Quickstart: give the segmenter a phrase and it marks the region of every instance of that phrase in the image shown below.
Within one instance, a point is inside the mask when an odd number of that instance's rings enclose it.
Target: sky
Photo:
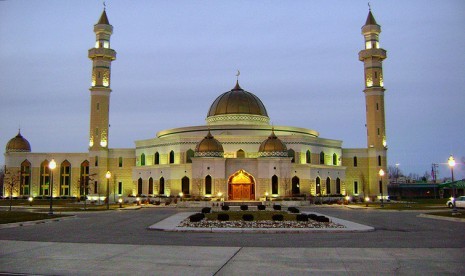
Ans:
[[[262,100],[274,125],[302,127],[318,131],[321,137],[343,141],[343,148],[366,148],[365,112],[363,63],[358,60],[358,53],[365,46],[361,30],[368,13],[367,1],[322,0],[310,1],[245,1],[181,0],[151,1],[110,0],[105,2],[108,18],[114,29],[110,45],[118,54],[112,66],[109,147],[114,148],[134,148],[134,141],[152,138],[161,130],[194,125],[204,125],[208,109],[217,96],[234,87],[237,69],[241,72],[239,79],[242,88],[255,94]],[[439,163],[439,178],[451,176],[446,161],[451,153],[458,163],[453,173],[456,179],[465,178],[465,133],[465,31],[465,0],[436,1],[432,0],[391,1],[371,0],[371,8],[377,22],[381,27],[380,46],[387,50],[387,59],[383,62],[388,156],[388,165],[398,164],[403,173],[423,174],[431,171],[431,163]],[[38,1],[8,0],[0,2],[0,143],[4,147],[19,130],[30,143],[33,152],[86,152],[88,145],[91,65],[86,53],[96,43],[93,28],[103,10],[103,1]],[[1,155],[0,164],[5,162]]]

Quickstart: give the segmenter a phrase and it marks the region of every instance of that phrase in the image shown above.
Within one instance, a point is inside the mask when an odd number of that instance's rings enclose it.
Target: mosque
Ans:
[[[76,153],[37,153],[32,151],[29,141],[19,133],[6,144],[5,155],[6,183],[14,182],[13,196],[31,196],[78,197],[84,195],[110,195],[110,199],[137,195],[206,197],[219,198],[229,201],[260,200],[266,197],[291,197],[301,195],[330,195],[375,196],[387,195],[387,176],[383,176],[380,170],[387,170],[387,158],[382,61],[386,58],[386,51],[379,47],[379,35],[381,30],[370,10],[361,31],[365,42],[365,48],[359,52],[359,59],[364,65],[366,112],[367,148],[342,148],[342,140],[321,138],[316,130],[289,126],[272,126],[265,106],[256,95],[243,89],[238,80],[232,89],[219,95],[213,102],[208,110],[205,125],[162,130],[155,137],[135,141],[135,148],[109,148],[109,114],[111,87],[111,64],[116,58],[116,52],[109,46],[113,29],[104,10],[94,29],[96,36],[95,46],[87,52],[92,64],[92,85],[90,89],[90,106],[89,145],[88,152]],[[11,192],[4,187],[4,195],[9,196]]]

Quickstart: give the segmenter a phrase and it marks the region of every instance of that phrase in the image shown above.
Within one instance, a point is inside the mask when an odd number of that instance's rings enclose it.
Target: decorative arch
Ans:
[[[239,158],[245,158],[245,154],[244,150],[240,149],[236,152],[236,157]]]
[[[175,154],[173,150],[171,150],[169,154],[169,163],[172,164],[175,162]]]
[[[140,160],[140,164],[141,166],[145,166],[146,162],[145,154],[143,153],[142,152]]]
[[[320,164],[325,164],[325,154],[322,150],[320,153],[320,159],[319,157]]]
[[[161,177],[159,180],[159,195],[164,195],[165,193],[165,182],[164,177]]]
[[[272,187],[271,186],[272,194],[277,195],[279,192],[279,180],[277,176],[275,175],[273,175],[271,179]]]
[[[229,200],[255,200],[255,181],[253,176],[244,170],[240,169],[228,178],[228,196]]]
[[[182,185],[182,193],[185,195],[189,195],[190,193],[190,179],[186,176],[184,176],[181,181]]]
[[[156,152],[154,156],[154,164],[156,165],[160,164],[160,156],[159,152]]]
[[[212,193],[212,177],[209,175],[208,174],[205,178],[205,194],[207,195],[211,195]]]
[[[300,193],[300,181],[299,177],[295,176],[292,179],[292,194],[295,195],[299,195]]]
[[[289,149],[288,152],[288,157],[289,157],[293,158],[291,159],[291,163],[295,163],[295,151],[293,149]]]
[[[150,177],[148,183],[149,181],[148,190],[148,194],[151,195],[153,194],[153,179],[154,178]]]
[[[68,196],[70,195],[71,185],[71,166],[70,161],[66,160],[61,163],[60,170],[60,195],[64,196]]]
[[[194,157],[194,153],[196,153],[191,149],[190,149],[186,151],[186,163],[192,163],[192,157]]]
[[[341,194],[341,181],[339,177],[336,179],[336,194]]]
[[[353,159],[353,166],[356,167],[358,166],[358,160],[357,156],[354,156]]]
[[[30,188],[31,182],[31,164],[26,158],[21,164],[20,184],[20,195],[30,195],[31,187]]]
[[[328,176],[326,179],[326,194],[329,194],[327,195],[331,194],[331,180]]]
[[[143,193],[142,190],[143,186],[143,182],[142,178],[139,178],[138,181],[137,195],[141,195]]]
[[[50,189],[49,191],[50,185],[50,176],[49,161],[47,160],[45,160],[41,163],[40,168],[40,181],[39,194],[43,196],[51,195],[50,194]]]
[[[306,163],[309,164],[311,163],[311,151],[309,150],[307,150],[306,155]]]
[[[332,161],[333,165],[337,165],[337,154],[335,153],[334,152],[332,160],[333,162]]]
[[[317,177],[316,180],[316,193],[317,195],[321,195],[321,181],[320,177]]]

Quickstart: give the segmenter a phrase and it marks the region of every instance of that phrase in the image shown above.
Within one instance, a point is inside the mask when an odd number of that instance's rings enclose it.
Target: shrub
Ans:
[[[244,214],[242,217],[243,220],[246,221],[252,221],[254,220],[254,216],[251,214]]]
[[[266,208],[266,206],[264,205],[259,205],[257,206],[258,210],[265,210]]]
[[[211,211],[211,207],[206,207],[202,208],[201,212],[204,214],[206,213],[210,213]]]
[[[244,211],[248,210],[248,205],[241,205],[240,208],[243,212]]]
[[[283,221],[284,218],[282,214],[276,214],[272,216],[272,220],[275,221]]]
[[[281,205],[273,205],[273,209],[276,210],[281,210]]]
[[[217,215],[217,219],[220,221],[229,221],[229,215],[224,213],[220,213]]]
[[[296,216],[296,220],[299,221],[308,221],[308,216],[305,214],[297,214]]]
[[[205,218],[205,215],[202,213],[197,213],[195,214],[194,214],[190,216],[189,217],[190,222],[198,222]]]
[[[298,209],[295,207],[288,207],[288,211],[292,213],[300,213],[299,209]]]
[[[309,214],[307,215],[309,219],[316,220],[317,217],[319,217],[315,214]]]
[[[227,211],[231,208],[227,205],[224,205],[220,208],[224,211]]]
[[[162,203],[160,201],[156,201],[155,200],[154,205],[160,205]]]
[[[172,202],[170,201],[166,201],[165,204],[166,207],[168,205]]]
[[[329,222],[329,218],[328,218],[324,216],[317,216],[315,220],[318,222]]]

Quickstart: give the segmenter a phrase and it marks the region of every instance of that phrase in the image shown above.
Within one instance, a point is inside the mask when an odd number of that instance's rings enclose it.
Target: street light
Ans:
[[[49,164],[50,173],[51,175],[51,179],[49,183],[50,195],[50,202],[49,215],[53,215],[53,171],[56,167],[56,163],[54,159],[52,159]]]
[[[107,180],[107,186],[106,193],[107,191],[106,200],[107,210],[109,210],[109,180],[111,177],[111,172],[109,171],[107,171],[105,176]]]
[[[385,174],[384,170],[382,169],[379,170],[380,181],[379,185],[380,185],[381,199],[381,207],[384,207],[383,192],[383,177]]]
[[[453,208],[452,213],[455,214],[457,213],[456,202],[456,191],[454,181],[454,172],[455,160],[453,156],[451,154],[448,160],[448,164],[451,170],[451,176],[452,180],[451,185],[454,185],[452,197],[453,199]]]

